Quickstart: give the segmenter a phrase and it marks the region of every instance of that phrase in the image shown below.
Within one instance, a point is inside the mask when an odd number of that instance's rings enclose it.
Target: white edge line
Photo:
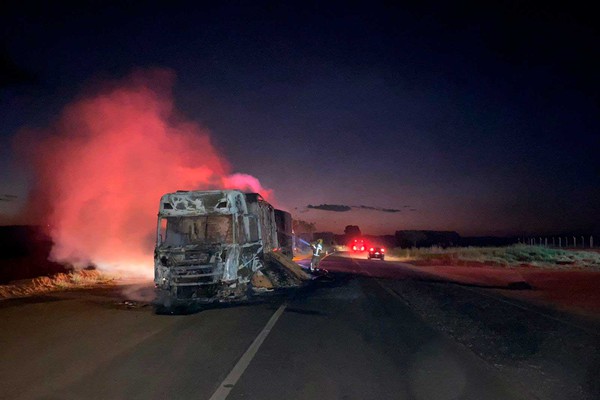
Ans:
[[[256,354],[262,344],[287,306],[284,302],[271,317],[265,326],[255,339],[214,393],[209,400],[225,400]]]

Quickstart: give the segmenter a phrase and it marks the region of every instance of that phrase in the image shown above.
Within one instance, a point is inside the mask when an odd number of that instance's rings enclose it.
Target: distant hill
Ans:
[[[461,245],[461,237],[457,232],[451,231],[412,230],[395,231],[396,246],[405,248],[408,247],[429,247],[433,246],[450,247]]]

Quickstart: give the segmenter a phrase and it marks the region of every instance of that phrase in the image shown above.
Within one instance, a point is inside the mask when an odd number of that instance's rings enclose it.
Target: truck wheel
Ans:
[[[175,314],[175,308],[174,306],[175,300],[171,293],[165,290],[159,290],[156,294],[155,300],[153,302],[153,306],[155,313],[160,315],[171,314]]]
[[[154,310],[155,314],[162,315],[167,315],[173,314],[177,313],[175,307],[171,301],[162,301],[164,302],[154,304]]]

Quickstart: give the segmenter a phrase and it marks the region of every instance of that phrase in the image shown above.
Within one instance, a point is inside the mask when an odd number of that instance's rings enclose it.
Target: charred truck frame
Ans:
[[[263,276],[262,272],[268,263],[267,255],[280,250],[277,236],[291,238],[291,222],[289,232],[277,231],[276,214],[284,221],[278,225],[284,230],[291,218],[290,214],[284,211],[276,210],[257,193],[244,193],[238,190],[220,190],[216,191],[180,191],[163,195],[159,205],[157,238],[154,256],[155,285],[158,291],[158,300],[166,306],[181,301],[221,301],[245,299],[254,282],[261,281],[257,276]]]

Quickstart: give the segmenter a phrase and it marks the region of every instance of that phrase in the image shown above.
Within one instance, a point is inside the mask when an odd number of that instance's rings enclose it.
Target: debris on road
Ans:
[[[151,304],[147,303],[142,303],[129,300],[125,300],[116,304],[121,308],[132,309],[138,309],[147,307]]]

